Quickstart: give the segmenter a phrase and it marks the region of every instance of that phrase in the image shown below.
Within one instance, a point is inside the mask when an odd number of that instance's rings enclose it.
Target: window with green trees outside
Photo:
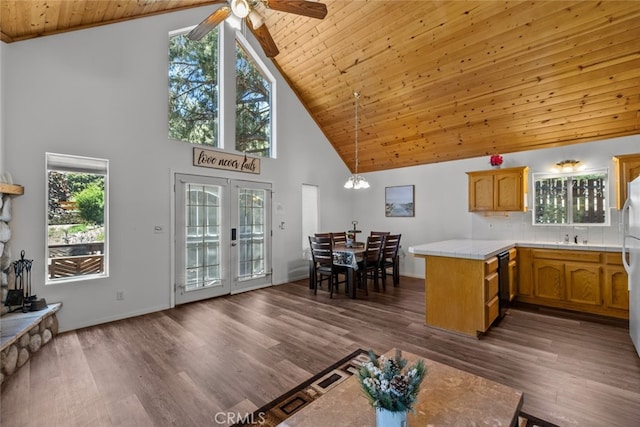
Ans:
[[[46,270],[47,284],[79,279],[86,279],[107,276],[108,270],[107,254],[108,194],[108,160],[50,153],[46,153],[47,175],[47,263]]]
[[[177,32],[169,36],[169,63],[168,67],[169,83],[169,137],[176,140],[216,147],[224,148],[223,142],[219,140],[221,134],[231,135],[232,131],[223,132],[222,109],[228,110],[235,119],[235,146],[228,147],[237,151],[264,157],[273,157],[273,94],[274,80],[241,35],[236,32],[235,53],[235,64],[232,68],[235,72],[235,106],[225,106],[223,102],[225,85],[221,82],[221,58],[225,57],[220,50],[223,45],[219,40],[220,25],[198,41],[187,39],[186,32]],[[235,107],[235,113],[230,112]]]

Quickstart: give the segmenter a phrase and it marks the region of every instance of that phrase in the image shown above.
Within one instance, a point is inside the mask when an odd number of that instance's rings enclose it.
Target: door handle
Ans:
[[[231,243],[232,244],[230,245],[235,247],[237,244],[237,242],[236,241],[232,241]]]

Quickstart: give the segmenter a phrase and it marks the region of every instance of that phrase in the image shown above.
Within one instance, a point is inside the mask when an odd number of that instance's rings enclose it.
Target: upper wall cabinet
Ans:
[[[632,154],[630,155],[623,155],[614,157],[616,180],[616,191],[617,199],[616,203],[617,209],[621,209],[627,198],[627,184],[640,175],[640,154]]]
[[[526,202],[528,167],[515,167],[513,168],[498,169],[483,171],[467,172],[469,179],[469,211],[527,211]]]

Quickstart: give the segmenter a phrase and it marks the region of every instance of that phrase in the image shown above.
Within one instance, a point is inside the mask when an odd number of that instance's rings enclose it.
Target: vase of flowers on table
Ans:
[[[418,360],[415,364],[407,367],[408,360],[403,359],[400,351],[396,350],[395,357],[390,358],[383,355],[379,357],[369,350],[369,361],[362,364],[358,370],[358,378],[365,394],[376,411],[376,427],[407,427],[407,413],[413,410],[416,403],[420,385],[426,374],[426,369],[422,360]]]

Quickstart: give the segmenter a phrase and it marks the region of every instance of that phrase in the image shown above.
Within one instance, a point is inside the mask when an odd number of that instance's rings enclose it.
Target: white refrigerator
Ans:
[[[640,177],[638,177],[628,184],[628,198],[625,203],[622,214],[624,226],[623,245],[622,255],[623,259],[623,263],[628,275],[629,297],[630,335],[638,355],[640,356]],[[628,254],[629,261],[627,263],[627,258],[626,254]]]

